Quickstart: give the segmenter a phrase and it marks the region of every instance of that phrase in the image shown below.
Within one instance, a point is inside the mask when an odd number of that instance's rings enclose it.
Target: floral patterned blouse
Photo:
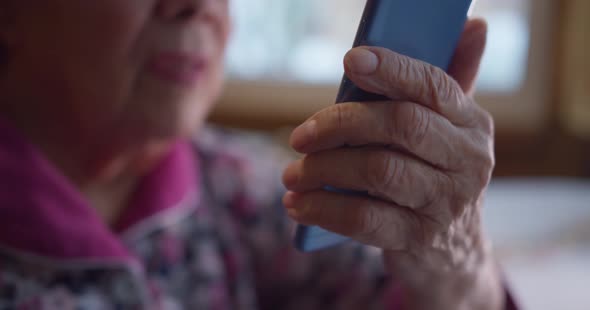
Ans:
[[[351,244],[310,254],[298,253],[292,246],[292,224],[285,215],[280,201],[284,190],[280,182],[280,173],[290,156],[259,135],[208,128],[192,141],[180,141],[156,169],[144,178],[118,221],[111,227],[106,226],[80,193],[33,147],[8,126],[0,123],[0,309],[213,309],[398,309],[402,297],[394,283],[382,270],[378,250]]]

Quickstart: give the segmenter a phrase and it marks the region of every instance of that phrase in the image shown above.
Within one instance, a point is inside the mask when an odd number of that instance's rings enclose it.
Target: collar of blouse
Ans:
[[[165,159],[148,175],[141,181],[128,206],[114,227],[110,228],[102,221],[96,212],[68,180],[51,165],[34,146],[26,142],[20,134],[4,122],[0,122],[0,248],[26,255],[52,260],[72,262],[94,262],[135,263],[135,259],[123,244],[122,240],[160,225],[164,221],[184,213],[195,207],[199,198],[198,164],[189,143],[185,141],[179,141]]]

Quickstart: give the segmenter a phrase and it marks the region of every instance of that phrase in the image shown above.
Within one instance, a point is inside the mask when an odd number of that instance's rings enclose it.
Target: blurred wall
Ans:
[[[552,64],[550,105],[549,116],[544,127],[536,132],[525,134],[512,131],[498,130],[496,143],[497,163],[496,175],[507,176],[519,175],[532,176],[563,176],[590,177],[590,39],[590,0],[564,0],[557,2],[553,15],[556,20],[554,30],[546,35],[552,38],[553,59]]]

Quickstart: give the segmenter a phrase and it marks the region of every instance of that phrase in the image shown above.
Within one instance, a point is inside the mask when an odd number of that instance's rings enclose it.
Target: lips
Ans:
[[[183,86],[193,86],[204,75],[207,65],[207,59],[201,55],[182,52],[164,52],[159,54],[158,54],[149,61],[148,68],[151,74],[165,81]]]

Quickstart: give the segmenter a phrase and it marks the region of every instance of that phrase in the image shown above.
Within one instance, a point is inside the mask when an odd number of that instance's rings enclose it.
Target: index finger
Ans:
[[[466,97],[458,83],[441,69],[421,61],[405,56],[384,48],[376,47],[361,47],[350,50],[345,58],[347,76],[359,87],[367,91],[389,97],[393,100],[410,101],[423,105],[440,114],[456,125],[463,125],[472,117],[475,111],[473,103]]]

